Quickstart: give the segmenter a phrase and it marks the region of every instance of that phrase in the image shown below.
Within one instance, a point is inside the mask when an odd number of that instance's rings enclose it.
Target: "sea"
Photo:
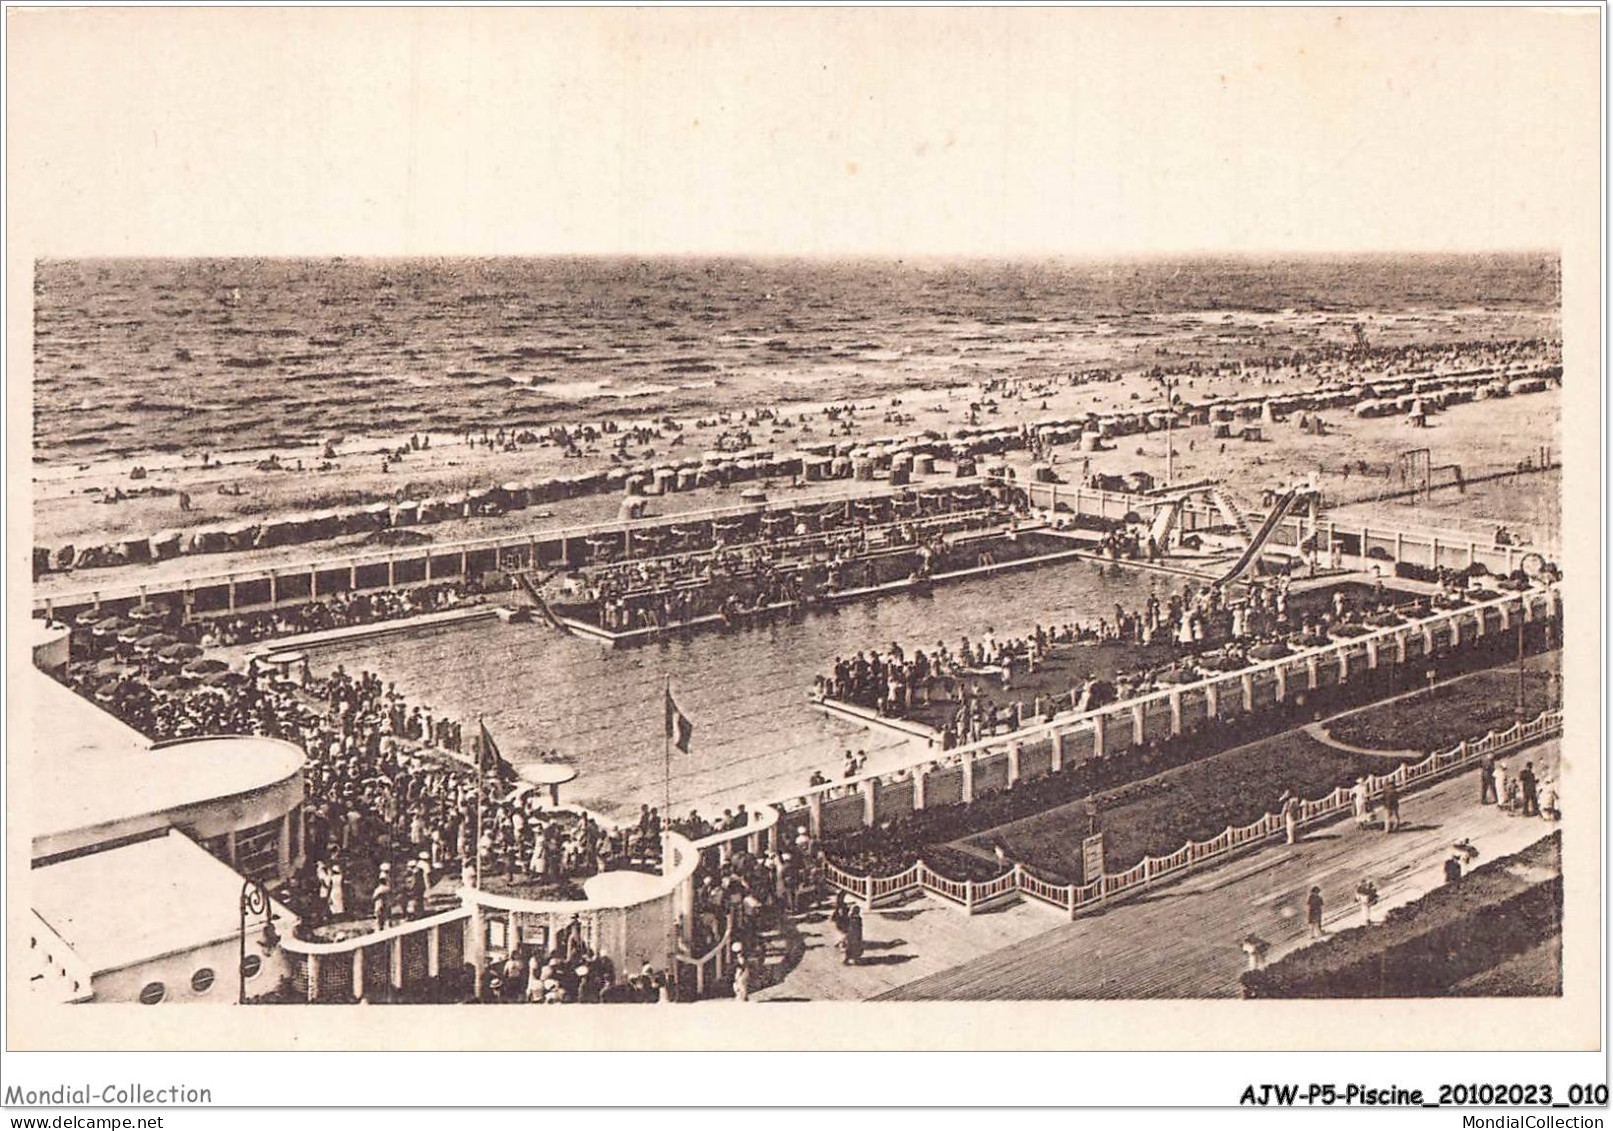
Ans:
[[[493,423],[518,428],[608,418],[690,417],[725,409],[863,399],[918,388],[964,386],[1001,374],[1036,378],[1095,368],[1119,368],[1345,344],[1365,321],[1375,342],[1537,336],[1550,330],[1560,294],[1560,266],[1552,255],[1513,255],[1008,261],[562,258],[480,259],[111,259],[38,261],[34,281],[34,461],[83,463],[155,453],[275,448],[349,437],[395,437],[421,430],[453,433]]]

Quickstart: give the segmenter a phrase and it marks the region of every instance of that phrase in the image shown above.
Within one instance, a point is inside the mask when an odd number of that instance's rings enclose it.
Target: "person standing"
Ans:
[[[1539,808],[1542,819],[1549,821],[1555,821],[1559,818],[1557,785],[1554,778],[1547,776],[1542,780],[1539,796]]]
[[[1505,762],[1499,761],[1495,764],[1493,772],[1493,780],[1497,803],[1504,806],[1507,798],[1507,767]]]
[[[1307,924],[1309,936],[1313,939],[1319,939],[1324,935],[1323,920],[1324,900],[1319,886],[1313,886],[1310,890],[1307,900]]]
[[[857,965],[860,961],[864,947],[863,922],[859,906],[853,904],[850,908],[845,929],[844,954],[844,964]]]
[[[1443,864],[1445,884],[1453,884],[1460,880],[1462,873],[1461,853],[1453,852]]]
[[[1497,802],[1497,795],[1495,785],[1496,760],[1493,754],[1485,756],[1480,768],[1481,789],[1480,804],[1490,804]]]
[[[1362,829],[1366,828],[1370,818],[1369,795],[1368,787],[1364,776],[1358,776],[1351,790],[1352,806],[1357,827]]]
[[[1522,812],[1524,816],[1539,816],[1539,808],[1537,790],[1537,781],[1532,762],[1526,762],[1525,766],[1519,775],[1519,780],[1522,797]]]
[[[1382,802],[1384,810],[1384,830],[1386,834],[1393,832],[1398,828],[1400,823],[1399,800],[1398,792],[1392,779],[1385,779],[1382,790]]]
[[[1281,808],[1281,814],[1284,824],[1286,843],[1290,845],[1297,845],[1299,837],[1298,823],[1301,804],[1298,798],[1290,791],[1284,791]]]

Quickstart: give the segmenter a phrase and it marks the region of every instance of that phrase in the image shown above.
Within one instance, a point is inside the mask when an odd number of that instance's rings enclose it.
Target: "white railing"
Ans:
[[[708,952],[698,957],[679,953],[674,956],[675,963],[680,967],[692,967],[694,971],[697,996],[703,997],[707,986],[716,983],[727,973],[731,960],[731,926],[725,928],[720,938]]]
[[[829,863],[824,871],[830,885],[871,906],[920,890],[933,893],[971,913],[1010,895],[1024,895],[1075,915],[1086,907],[1131,895],[1160,879],[1184,874],[1285,833],[1285,819],[1279,813],[1267,813],[1248,825],[1227,828],[1209,841],[1189,841],[1170,855],[1145,857],[1123,872],[1107,873],[1086,885],[1058,885],[1036,878],[1019,865],[989,881],[953,880],[934,871],[922,860],[899,874],[877,878],[853,875]],[[1385,783],[1393,782],[1400,791],[1424,784],[1480,762],[1486,756],[1523,746],[1562,730],[1562,710],[1550,709],[1532,719],[1475,740],[1465,740],[1448,750],[1365,780],[1369,799],[1381,796]],[[1302,801],[1296,821],[1299,827],[1330,820],[1354,809],[1352,792],[1341,787],[1320,798]]]
[[[1027,746],[1044,741],[1064,741],[1079,733],[1092,736],[1100,722],[1130,728],[1134,711],[1141,708],[1147,718],[1162,717],[1161,707],[1175,699],[1185,707],[1189,697],[1207,704],[1211,694],[1242,696],[1242,681],[1275,678],[1279,671],[1290,685],[1288,694],[1308,689],[1308,667],[1336,670],[1342,653],[1351,659],[1350,672],[1376,651],[1379,665],[1397,664],[1396,637],[1427,638],[1450,645],[1454,634],[1462,643],[1496,634],[1487,618],[1493,612],[1505,618],[1507,610],[1526,621],[1551,614],[1557,600],[1555,587],[1545,586],[1433,613],[1395,625],[1372,628],[1362,634],[1295,651],[1274,659],[1252,662],[1242,669],[1217,673],[1194,682],[1167,686],[1081,713],[1071,712],[1008,733],[991,736],[940,753],[926,752],[901,765],[811,787],[777,803],[791,810],[814,806],[898,780],[939,762],[942,770],[968,769],[967,763],[987,756],[1004,754],[1014,745]],[[1544,612],[1538,611],[1541,601],[1547,602]]]

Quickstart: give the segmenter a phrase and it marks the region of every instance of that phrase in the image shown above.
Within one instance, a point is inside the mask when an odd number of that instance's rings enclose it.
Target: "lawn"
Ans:
[[[1399,764],[1393,756],[1353,755],[1327,746],[1298,731],[1289,731],[1098,795],[1101,828],[1106,833],[1106,868],[1113,873],[1131,867],[1146,855],[1168,855],[1190,840],[1209,840],[1228,827],[1249,824],[1276,808],[1284,789],[1306,798],[1319,797],[1365,773],[1381,773]],[[971,845],[988,851],[1000,838],[1011,857],[1039,873],[1069,881],[1081,878],[1081,840],[1087,826],[1087,803],[1083,800],[1004,825],[968,839]]]
[[[1326,724],[1327,733],[1340,742],[1369,749],[1434,751],[1448,749],[1463,739],[1479,737],[1490,730],[1504,730],[1514,723],[1517,711],[1517,670],[1513,667],[1484,670],[1409,697],[1334,719]],[[1529,720],[1556,703],[1557,689],[1554,678],[1560,666],[1560,651],[1530,657],[1525,664],[1524,717]]]

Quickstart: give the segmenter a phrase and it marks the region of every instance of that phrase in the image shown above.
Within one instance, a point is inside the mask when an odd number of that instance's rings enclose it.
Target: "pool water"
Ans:
[[[468,737],[483,719],[506,757],[518,763],[555,748],[581,771],[563,796],[609,814],[662,803],[665,770],[662,691],[670,675],[673,696],[694,727],[691,753],[671,752],[670,781],[673,813],[698,806],[707,816],[738,803],[777,799],[803,788],[815,768],[838,777],[848,748],[866,750],[871,771],[898,764],[910,755],[905,739],[823,713],[807,701],[816,676],[828,673],[836,657],[898,642],[905,648],[979,637],[990,627],[998,636],[1024,634],[1035,625],[1112,618],[1115,603],[1137,609],[1152,589],[1162,598],[1183,586],[1179,579],[1120,566],[1072,562],[939,586],[928,596],[889,597],[745,629],[697,633],[650,645],[612,649],[584,638],[562,636],[542,623],[512,624],[491,620],[310,649],[310,663],[320,673],[336,667],[376,671],[409,699],[460,720]]]

